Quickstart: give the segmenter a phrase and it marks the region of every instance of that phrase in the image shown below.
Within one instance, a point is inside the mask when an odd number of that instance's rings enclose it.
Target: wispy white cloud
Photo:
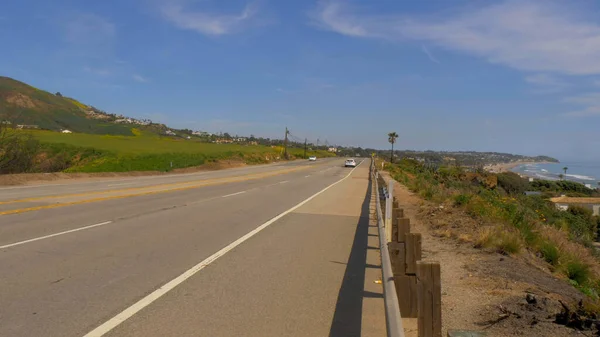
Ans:
[[[434,62],[435,63],[440,64],[440,61],[436,59],[428,49],[428,48],[425,47],[425,45],[422,45],[422,51],[426,54],[430,61]]]
[[[319,1],[317,9],[311,13],[311,17],[313,20],[313,24],[323,29],[330,30],[345,35],[357,37],[374,37],[373,27],[374,29],[375,22],[369,22],[371,18],[367,17],[360,17],[353,14],[351,9],[345,4],[333,1]]]
[[[134,74],[133,76],[132,74],[132,79],[136,81],[142,83],[146,83],[150,81],[146,78],[138,74]]]
[[[98,76],[105,77],[110,76],[112,73],[112,71],[108,69],[102,68],[97,68],[89,66],[84,66],[83,69],[85,72],[93,74]]]
[[[484,58],[492,63],[505,65],[519,70],[577,75],[600,74],[600,25],[587,19],[586,13],[576,11],[573,6],[556,1],[509,0],[482,7],[473,10],[471,6],[458,15],[450,17],[425,18],[411,17],[406,15],[370,14],[366,11],[356,11],[341,1],[321,1],[312,17],[314,25],[348,36],[394,40],[409,40],[426,41],[449,50]]]
[[[555,93],[563,91],[569,87],[571,84],[554,76],[549,74],[543,73],[539,73],[526,76],[525,81],[535,86],[534,92],[539,93]]]
[[[206,35],[213,36],[217,36],[235,33],[240,31],[252,22],[258,11],[258,7],[255,2],[247,4],[239,14],[218,14],[191,10],[181,3],[171,2],[166,1],[160,8],[161,13],[164,18],[178,27],[182,29],[191,30]]]
[[[116,26],[110,21],[100,16],[89,13],[75,13],[70,16],[70,20],[63,22],[64,36],[65,41],[74,47],[88,49],[95,49],[96,54],[105,51],[101,48],[112,48],[117,32]]]
[[[581,106],[583,106],[583,108],[565,113],[564,115],[570,117],[583,117],[600,116],[600,91],[595,93],[588,93],[570,97],[565,98],[563,102]]]
[[[577,110],[569,112],[563,115],[570,117],[583,117],[600,116],[600,105],[596,105],[598,106],[590,106],[585,108],[581,110]]]

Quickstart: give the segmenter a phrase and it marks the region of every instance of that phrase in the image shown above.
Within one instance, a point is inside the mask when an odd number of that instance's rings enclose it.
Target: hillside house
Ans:
[[[165,135],[174,136],[176,136],[176,133],[170,130],[166,130],[165,133]]]
[[[39,126],[37,125],[17,125],[16,128],[19,129],[39,129]]]
[[[73,132],[67,129],[64,130],[62,130],[61,133],[66,134],[70,134]]]
[[[330,152],[337,153],[338,151],[339,150],[335,147],[329,147],[328,150]]]
[[[600,216],[600,198],[576,197],[570,197],[562,196],[550,199],[556,206],[557,209],[562,210],[567,210],[570,205],[575,205],[583,207],[591,210],[595,216]]]

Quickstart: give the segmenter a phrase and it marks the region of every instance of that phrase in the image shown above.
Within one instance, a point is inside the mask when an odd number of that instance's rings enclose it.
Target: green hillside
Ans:
[[[175,169],[202,165],[211,162],[227,159],[238,160],[249,164],[264,163],[283,158],[283,148],[267,139],[258,138],[254,141],[241,141],[234,144],[228,135],[229,144],[218,144],[216,135],[202,136],[193,135],[191,130],[177,130],[149,121],[110,114],[57,93],[53,94],[7,77],[0,77],[0,173],[26,173],[63,171],[70,172],[168,171]],[[291,145],[288,151],[291,158],[304,158],[304,148]],[[306,155],[332,156],[328,151],[309,151]],[[56,132],[64,130],[72,131],[68,133]]]
[[[74,99],[53,94],[36,88],[11,78],[0,76],[0,118],[16,124],[34,125],[42,129],[57,131],[67,129],[76,132],[95,134],[132,135],[131,126],[116,124],[110,122],[111,117],[107,115],[97,114],[98,110],[81,103]]]

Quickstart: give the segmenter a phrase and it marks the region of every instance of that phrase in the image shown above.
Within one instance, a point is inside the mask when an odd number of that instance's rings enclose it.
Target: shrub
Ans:
[[[519,252],[522,246],[521,241],[522,241],[519,233],[512,231],[504,231],[500,232],[496,241],[495,245],[498,251],[503,254],[515,254]]]
[[[494,230],[488,227],[481,230],[477,238],[474,243],[474,247],[477,248],[487,248],[491,246],[492,246],[494,238],[495,232]]]
[[[556,246],[556,245],[548,241],[545,241],[540,244],[539,250],[542,255],[547,262],[554,266],[557,266],[559,261],[560,255],[559,249]]]
[[[502,254],[515,254],[519,252],[522,246],[522,240],[518,232],[511,230],[503,230],[499,228],[494,229],[490,228],[486,228],[480,232],[479,237],[475,241],[474,248],[494,248],[498,252]]]
[[[592,210],[581,206],[575,205],[569,205],[567,212],[573,215],[581,217],[587,220],[592,218],[593,214]]]
[[[529,187],[529,182],[525,179],[521,178],[518,174],[511,172],[504,172],[506,173],[501,173],[497,175],[498,181],[498,185],[505,191],[509,194],[515,195],[518,194],[523,194]]]
[[[455,205],[459,206],[463,206],[467,204],[468,204],[471,199],[472,196],[470,195],[463,194],[459,194],[454,196],[454,201]]]
[[[33,171],[35,159],[39,152],[40,143],[34,139],[29,135],[17,130],[14,130],[3,124],[0,124],[0,174],[21,173]]]
[[[573,259],[565,263],[565,275],[571,280],[577,282],[578,285],[582,285],[586,284],[591,274],[590,266],[578,260]]]

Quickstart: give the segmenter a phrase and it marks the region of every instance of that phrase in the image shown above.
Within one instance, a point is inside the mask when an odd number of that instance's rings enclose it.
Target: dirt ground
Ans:
[[[487,336],[529,336],[533,337],[598,336],[596,331],[580,331],[555,323],[556,315],[562,311],[561,302],[573,304],[585,296],[565,282],[552,275],[538,259],[526,252],[514,257],[473,248],[472,238],[481,224],[463,212],[450,206],[436,205],[424,201],[399,183],[394,186],[394,193],[404,211],[405,216],[411,219],[411,231],[422,233],[423,243],[423,260],[440,262],[442,282],[442,306],[443,336],[451,329],[487,332]],[[407,337],[417,337],[417,319],[403,319]]]
[[[0,186],[22,185],[46,183],[46,182],[57,183],[76,180],[79,181],[90,181],[108,178],[133,177],[140,176],[168,175],[218,170],[246,166],[243,161],[233,160],[222,160],[224,161],[211,162],[200,166],[174,170],[169,172],[151,171],[114,172],[90,173],[66,173],[62,172],[50,173],[36,173],[14,174],[8,174],[0,175]]]

